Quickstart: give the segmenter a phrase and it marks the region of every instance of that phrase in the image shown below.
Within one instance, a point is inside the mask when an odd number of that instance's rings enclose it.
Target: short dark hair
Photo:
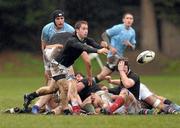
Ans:
[[[120,61],[124,61],[125,62],[125,66],[126,64],[129,68],[129,64],[128,59],[127,57],[122,57],[118,60]]]
[[[132,15],[133,17],[133,14],[129,12],[127,12],[123,14],[122,18],[124,19],[126,15]]]
[[[79,75],[83,77],[84,78],[85,77],[81,72],[77,72],[76,71],[75,76]]]
[[[74,28],[77,29],[79,29],[80,28],[82,24],[84,24],[88,25],[88,22],[84,20],[80,20],[82,21],[77,21],[75,24]]]

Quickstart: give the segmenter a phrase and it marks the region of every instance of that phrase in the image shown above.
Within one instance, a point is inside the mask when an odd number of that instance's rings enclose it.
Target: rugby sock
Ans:
[[[66,109],[63,111],[64,115],[72,115],[72,114],[69,109]]]
[[[144,108],[140,110],[139,114],[142,115],[155,115],[159,113],[161,111],[158,109],[144,109]]]
[[[72,107],[72,109],[74,113],[79,113],[80,111],[80,106],[78,105],[78,101],[74,100],[71,101]]]
[[[164,102],[164,104],[168,104],[168,105],[172,104],[172,101],[168,100],[170,99],[165,99]]]
[[[39,96],[36,92],[34,92],[29,94],[28,93],[28,97],[31,101],[32,100]]]
[[[163,111],[167,114],[174,114],[176,111],[174,108],[168,105],[165,105],[164,109],[163,107]]]
[[[34,114],[38,114],[40,110],[39,106],[35,105],[31,108],[33,109],[30,111]]]
[[[80,107],[78,106],[72,106],[72,109],[74,113],[79,113],[80,111]]]
[[[119,96],[111,106],[110,105],[109,112],[112,113],[116,110],[121,106],[124,104],[124,100],[123,97]]]

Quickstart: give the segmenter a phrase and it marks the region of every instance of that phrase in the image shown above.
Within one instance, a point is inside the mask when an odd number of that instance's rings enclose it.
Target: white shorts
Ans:
[[[60,49],[58,48],[45,48],[43,52],[43,59],[45,71],[49,71],[50,70],[50,66],[51,60],[55,58],[56,55],[57,57],[57,55],[60,51]]]
[[[50,71],[50,63],[47,59],[46,60],[44,55],[43,53],[43,57],[44,67],[45,71]]]
[[[147,86],[142,83],[140,83],[140,90],[139,94],[140,92],[139,96],[139,100],[144,100],[148,97],[154,94],[146,87]]]
[[[67,76],[69,71],[68,68],[58,63],[57,61],[53,60],[52,60],[50,64],[50,69],[52,76],[52,77],[60,75],[66,75]]]
[[[75,77],[73,73],[71,67],[73,66],[67,67],[66,67],[60,64],[56,61],[53,59],[50,64],[50,71],[53,78],[54,80],[55,76],[57,78],[58,76],[58,79],[63,79],[64,78],[68,80],[76,79],[75,78]]]

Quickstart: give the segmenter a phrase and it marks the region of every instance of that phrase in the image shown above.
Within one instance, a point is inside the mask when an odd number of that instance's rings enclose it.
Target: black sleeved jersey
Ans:
[[[135,81],[135,85],[133,87],[129,88],[127,88],[135,97],[138,101],[139,99],[140,85],[140,80],[138,75],[131,71],[130,71],[128,75],[126,76],[129,78],[133,79]],[[124,89],[124,86],[122,82],[121,82],[120,86],[115,87],[113,88],[109,88],[108,91],[113,94],[118,95],[119,95],[120,92],[123,87]]]
[[[128,75],[126,76],[129,78],[133,79],[135,82],[134,86],[129,88],[127,88],[135,97],[138,101],[139,99],[140,85],[140,79],[138,75],[131,71],[130,71]],[[122,83],[121,81],[121,85],[124,85]]]
[[[60,33],[57,33],[52,36],[50,40],[50,43],[53,44],[60,44],[65,45],[68,39],[73,36],[73,34],[69,32],[64,32]]]
[[[69,37],[64,47],[60,53],[60,54],[55,60],[59,63],[65,66],[66,67],[68,67],[72,65],[75,61],[81,54],[84,50],[85,51],[89,53],[97,53],[97,50],[102,47],[93,40],[89,38],[86,38],[82,41],[80,41],[76,35],[75,35],[70,38]]]

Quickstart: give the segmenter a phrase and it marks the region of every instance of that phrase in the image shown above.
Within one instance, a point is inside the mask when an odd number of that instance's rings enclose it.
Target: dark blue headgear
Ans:
[[[62,17],[60,16],[64,17],[64,12],[61,10],[55,10],[52,14],[53,21],[56,26],[55,19],[58,17]]]

